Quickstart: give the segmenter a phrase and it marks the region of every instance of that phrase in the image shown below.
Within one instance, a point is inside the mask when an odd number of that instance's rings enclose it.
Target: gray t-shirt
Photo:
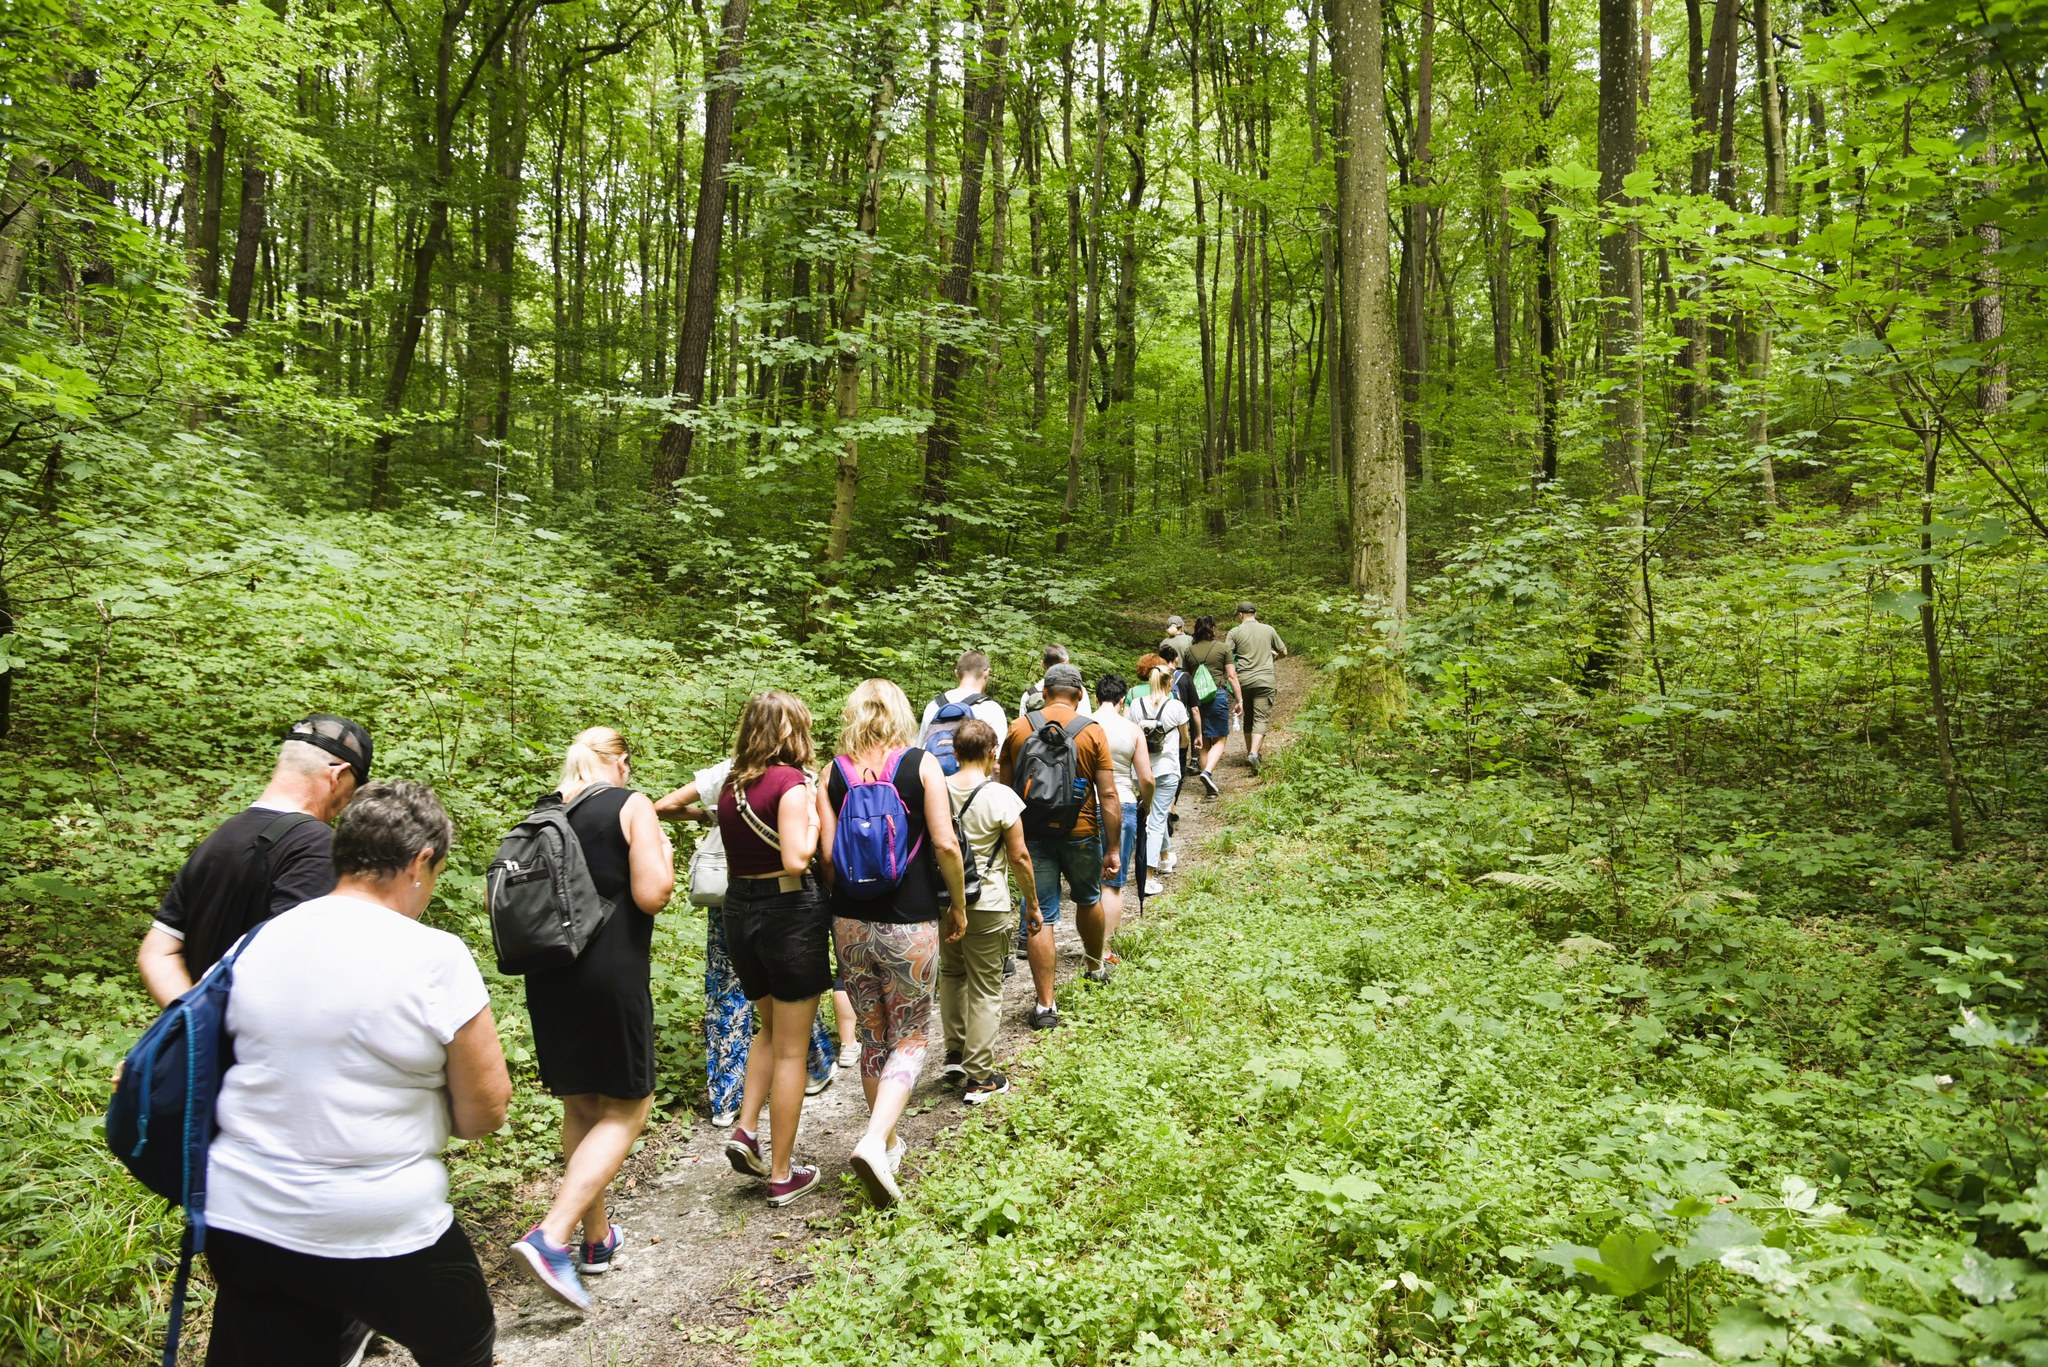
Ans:
[[[1188,649],[1193,645],[1193,636],[1183,631],[1162,639],[1161,645],[1174,647],[1177,658],[1184,658]]]
[[[1236,625],[1227,635],[1240,685],[1248,687],[1275,687],[1277,680],[1275,657],[1287,654],[1287,648],[1273,627],[1254,618]]]

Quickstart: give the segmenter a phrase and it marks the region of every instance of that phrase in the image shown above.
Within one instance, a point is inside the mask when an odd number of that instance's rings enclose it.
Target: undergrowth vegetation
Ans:
[[[1338,679],[1366,652],[1398,656],[1414,690],[1404,724],[1370,737],[1339,725],[1323,689],[1269,785],[1216,841],[1201,875],[1123,946],[1129,968],[1111,991],[1065,990],[1075,1027],[1039,1051],[1023,1088],[932,1163],[909,1208],[811,1256],[820,1282],[753,1334],[759,1361],[821,1363],[861,1356],[991,1362],[1385,1361],[2011,1364],[2048,1361],[2048,1193],[2037,1020],[2048,953],[2039,839],[2047,809],[2038,556],[1965,507],[1944,517],[1943,618],[1970,844],[1951,850],[1914,607],[1898,599],[1900,510],[1872,504],[1824,524],[1787,515],[1766,540],[1692,541],[1681,574],[1655,582],[1660,644],[1616,687],[1588,687],[1586,524],[1557,504],[1476,527],[1418,593],[1424,605],[1398,634],[1361,619],[1328,667]]]

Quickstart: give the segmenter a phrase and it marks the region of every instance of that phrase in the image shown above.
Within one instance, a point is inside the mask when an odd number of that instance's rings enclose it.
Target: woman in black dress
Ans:
[[[598,893],[616,904],[614,913],[573,964],[527,975],[527,999],[541,1081],[563,1104],[564,1175],[546,1218],[516,1246],[530,1271],[557,1298],[578,1309],[588,1309],[589,1297],[576,1275],[608,1272],[620,1233],[608,1220],[604,1194],[645,1125],[654,1088],[653,1015],[650,984],[653,917],[670,901],[675,879],[672,847],[648,797],[629,788],[631,767],[624,738],[607,726],[580,732],[566,754],[558,797],[573,806],[568,815]],[[581,1247],[570,1247],[580,1223]]]

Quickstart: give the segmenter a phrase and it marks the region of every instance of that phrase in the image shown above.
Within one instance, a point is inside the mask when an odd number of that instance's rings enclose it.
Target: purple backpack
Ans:
[[[910,838],[910,817],[894,780],[906,750],[891,753],[878,776],[864,782],[846,756],[836,760],[847,790],[839,809],[832,853],[837,889],[851,900],[868,901],[893,893],[922,847],[923,837]]]

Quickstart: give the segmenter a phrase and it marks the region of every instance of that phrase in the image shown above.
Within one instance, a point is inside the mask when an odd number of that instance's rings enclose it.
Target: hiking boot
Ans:
[[[622,1243],[622,1234],[617,1224],[613,1223],[608,1226],[608,1235],[603,1241],[595,1243],[584,1241],[581,1246],[581,1257],[577,1270],[583,1275],[601,1275],[609,1271],[614,1265],[614,1258]]]
[[[1008,1094],[1011,1084],[1006,1075],[1000,1072],[994,1072],[988,1078],[968,1081],[963,1089],[962,1098],[967,1105],[979,1105],[997,1096]]]
[[[942,1068],[942,1079],[951,1084],[957,1086],[966,1080],[962,1053],[958,1051],[947,1051]]]
[[[1199,779],[1211,797],[1220,796],[1220,788],[1211,772],[1204,768],[1199,774]]]
[[[1033,1031],[1048,1031],[1058,1027],[1061,1023],[1058,1011],[1055,1007],[1034,1006],[1027,1015],[1027,1023]]]
[[[555,1299],[579,1311],[587,1311],[593,1303],[590,1294],[583,1286],[576,1270],[576,1260],[569,1246],[552,1244],[537,1225],[513,1245],[513,1251],[519,1255],[529,1273]]]
[[[862,1185],[872,1205],[878,1209],[890,1209],[902,1198],[885,1146],[870,1137],[864,1137],[851,1153],[850,1166]]]
[[[1255,752],[1248,755],[1248,764],[1251,771],[1254,776],[1258,776],[1261,771],[1261,755]]]
[[[836,1075],[836,1063],[835,1068],[818,1077],[807,1077],[804,1093],[806,1097],[816,1096],[830,1087],[835,1079]]]
[[[736,1127],[725,1143],[723,1151],[734,1171],[740,1175],[765,1179],[769,1177],[770,1170],[763,1156],[756,1136]]]
[[[792,1164],[789,1178],[779,1182],[770,1180],[767,1185],[767,1204],[772,1207],[785,1206],[817,1187],[821,1180],[820,1172],[815,1166]]]
[[[1162,896],[1165,891],[1164,885],[1156,878],[1147,878],[1143,888],[1143,895],[1148,898]]]

